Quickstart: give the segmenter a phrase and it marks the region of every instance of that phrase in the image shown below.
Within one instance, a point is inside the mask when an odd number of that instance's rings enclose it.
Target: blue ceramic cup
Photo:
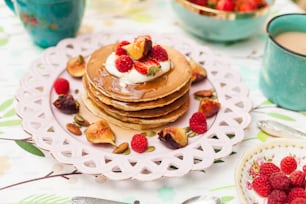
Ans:
[[[76,36],[80,26],[83,17],[85,6],[85,0],[4,0],[11,10],[12,10],[18,15],[24,26],[26,30],[30,35],[36,44],[43,48],[56,45],[59,41],[65,38],[72,37]]]
[[[306,111],[306,54],[292,50],[275,40],[275,38],[281,34],[291,32],[306,33],[306,14],[302,14],[286,14],[274,17],[267,25],[267,29],[268,37],[266,41],[263,63],[259,78],[260,87],[266,97],[279,106],[288,109],[296,111]],[[304,41],[299,43],[306,43]]]

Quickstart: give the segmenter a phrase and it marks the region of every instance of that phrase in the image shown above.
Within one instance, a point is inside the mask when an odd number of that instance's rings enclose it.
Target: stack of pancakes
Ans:
[[[176,120],[188,110],[189,106],[189,91],[191,84],[191,67],[185,57],[179,52],[172,48],[163,46],[166,50],[171,63],[171,67],[170,71],[153,80],[142,83],[122,85],[119,78],[110,74],[106,69],[104,65],[107,58],[113,51],[114,45],[108,45],[101,48],[92,53],[86,67],[86,72],[83,79],[85,94],[83,98],[83,102],[89,110],[97,116],[106,120],[111,123],[121,127],[138,130],[145,130],[160,127]]]

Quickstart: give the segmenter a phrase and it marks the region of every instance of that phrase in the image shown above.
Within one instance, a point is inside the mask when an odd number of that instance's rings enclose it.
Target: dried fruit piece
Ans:
[[[198,63],[196,62],[192,59],[190,59],[189,62],[190,65],[192,70],[192,77],[191,79],[193,84],[201,81],[207,78],[207,72],[205,68]]]
[[[155,76],[157,72],[159,72],[161,70],[161,66],[156,60],[152,59],[148,59],[144,61],[135,61],[134,64],[135,69],[140,73],[149,76]]]
[[[131,148],[135,151],[139,153],[142,153],[146,151],[148,147],[148,142],[147,137],[142,134],[136,134],[132,137],[131,144]]]
[[[135,38],[134,42],[131,43],[121,47],[126,50],[127,54],[133,59],[135,60],[139,60],[144,58],[148,55],[152,48],[152,41],[150,36],[148,35],[143,35]]]
[[[121,143],[119,146],[118,146],[114,148],[113,153],[116,154],[120,154],[124,152],[129,148],[129,144],[126,142]]]
[[[78,125],[82,126],[86,127],[90,125],[90,124],[84,117],[79,114],[74,115],[74,119],[73,117],[75,123],[80,124]]]
[[[159,140],[166,146],[171,149],[176,149],[184,147],[188,144],[188,138],[186,134],[186,132],[184,128],[174,128],[168,127],[163,129],[158,132]]]
[[[67,130],[73,134],[78,136],[82,135],[82,133],[80,127],[79,128],[76,124],[70,123],[66,124],[66,126]]]
[[[78,57],[74,57],[68,60],[66,68],[67,72],[73,77],[82,77],[84,75],[85,71],[86,63],[84,57],[81,55],[76,56]]]
[[[151,59],[152,58],[158,61],[167,61],[168,59],[168,54],[167,52],[162,46],[158,45],[154,45],[151,50],[151,51],[149,55]]]
[[[75,98],[71,95],[59,95],[57,99],[53,102],[53,105],[62,112],[66,114],[74,114],[79,112],[79,106],[80,106],[78,101],[74,99]]]
[[[122,55],[118,57],[117,57],[115,61],[115,63],[116,67],[119,72],[127,72],[133,68],[134,63],[132,59],[127,55]]]
[[[200,101],[199,110],[197,111],[204,113],[204,114],[207,118],[211,117],[216,114],[219,110],[221,106],[221,105],[218,101],[207,98],[204,98],[200,99]]]
[[[64,78],[60,78],[62,77],[58,78],[57,78],[54,83],[53,85],[54,89],[57,94],[68,94],[70,89],[70,85],[68,80]]]
[[[109,125],[106,121],[102,120],[99,120],[90,125],[85,132],[87,140],[92,143],[97,144],[101,143],[104,144],[111,144],[115,146],[115,141],[116,139],[114,134]]]

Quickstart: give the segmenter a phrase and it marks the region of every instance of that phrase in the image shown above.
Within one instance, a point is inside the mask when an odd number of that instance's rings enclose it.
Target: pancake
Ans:
[[[86,76],[84,76],[83,79],[83,86],[90,96],[94,96],[96,99],[109,106],[113,106],[114,108],[126,111],[137,111],[156,108],[161,107],[168,105],[172,103],[184,95],[189,91],[190,87],[191,81],[190,81],[180,89],[173,93],[169,95],[159,99],[151,101],[139,102],[124,102],[113,99],[106,96],[98,92],[88,81]]]
[[[189,97],[189,92],[186,93],[181,97],[172,103],[171,104],[160,107],[150,109],[146,109],[138,111],[126,111],[118,109],[117,109],[112,106],[107,105],[98,100],[94,95],[91,95],[88,91],[87,93],[87,97],[95,104],[98,109],[101,109],[108,114],[114,117],[118,117],[123,119],[124,118],[128,117],[129,118],[133,117],[140,118],[153,118],[160,117],[166,115],[179,108],[184,104]]]
[[[178,51],[174,49],[169,47],[163,46],[165,48],[172,63],[170,71],[155,79],[144,83],[129,84],[124,87],[120,86],[120,79],[108,73],[104,66],[104,64],[107,58],[112,52],[115,45],[113,44],[102,47],[94,52],[92,54],[87,64],[86,71],[85,75],[86,75],[89,82],[99,92],[107,97],[120,101],[125,102],[140,102],[151,101],[163,98],[179,90],[186,85],[190,81],[191,75],[191,69],[189,63],[184,56]]]
[[[113,117],[109,115],[102,110],[98,108],[97,107],[91,99],[89,98],[84,94],[83,93],[82,100],[88,110],[96,116],[100,118],[102,118],[115,125],[119,127],[122,127],[135,130],[148,130],[160,127],[165,125],[176,120],[180,117],[188,110],[190,101],[189,97],[183,105],[183,106],[176,110],[162,117],[154,118],[148,120],[139,118],[134,118],[134,120],[130,121],[123,121],[119,119]]]

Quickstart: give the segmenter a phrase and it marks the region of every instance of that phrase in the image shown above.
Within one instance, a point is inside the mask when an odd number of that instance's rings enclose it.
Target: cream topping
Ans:
[[[130,70],[127,72],[121,72],[116,68],[115,61],[117,57],[117,56],[113,51],[108,57],[105,63],[105,67],[108,72],[113,75],[119,78],[120,78],[120,84],[123,88],[124,87],[129,84],[132,84],[146,82],[154,79],[168,72],[171,68],[171,64],[170,60],[164,61],[159,63],[161,66],[161,70],[157,72],[154,76],[149,76],[139,73],[134,67]]]

